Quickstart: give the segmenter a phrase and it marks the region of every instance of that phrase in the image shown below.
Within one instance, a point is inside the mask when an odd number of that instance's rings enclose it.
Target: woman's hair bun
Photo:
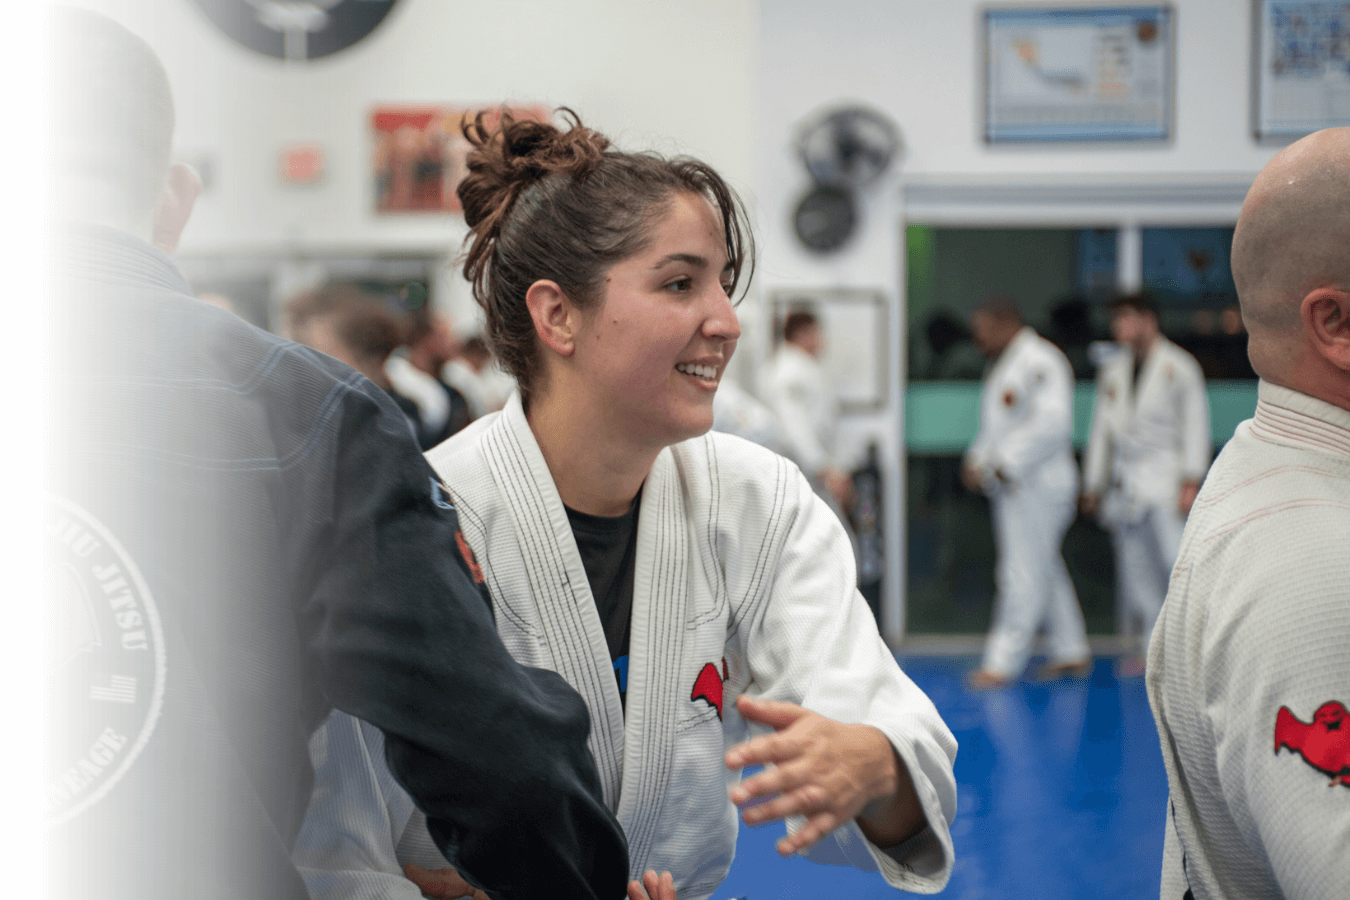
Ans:
[[[462,132],[472,146],[466,162],[468,173],[457,188],[467,225],[482,235],[493,234],[521,192],[554,172],[573,178],[582,178],[595,168],[610,143],[604,135],[583,126],[574,110],[562,106],[557,112],[570,120],[571,127],[564,131],[550,123],[516,118],[503,108],[497,128],[488,128],[489,111],[481,111],[463,126]]]

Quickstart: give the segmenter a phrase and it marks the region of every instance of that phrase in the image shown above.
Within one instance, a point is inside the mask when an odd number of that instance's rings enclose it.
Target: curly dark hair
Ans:
[[[526,404],[541,364],[535,328],[524,298],[531,285],[542,278],[555,281],[572,302],[585,309],[599,300],[605,274],[613,264],[645,248],[652,226],[664,215],[676,193],[689,192],[706,198],[720,214],[732,276],[731,294],[753,271],[754,249],[747,216],[740,200],[717,172],[703,162],[687,157],[668,159],[654,153],[630,153],[613,150],[607,137],[582,125],[576,113],[564,107],[558,111],[571,123],[567,130],[532,120],[517,120],[504,110],[497,130],[488,130],[484,111],[464,126],[463,133],[473,147],[466,162],[469,172],[457,189],[470,230],[463,271],[486,314],[485,338],[502,367],[516,378]]]

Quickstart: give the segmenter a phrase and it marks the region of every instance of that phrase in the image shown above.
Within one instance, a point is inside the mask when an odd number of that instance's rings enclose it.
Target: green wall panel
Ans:
[[[925,455],[961,453],[974,440],[979,424],[980,383],[974,382],[924,382],[910,385],[906,390],[905,407],[905,443],[909,453]],[[1214,381],[1207,384],[1211,423],[1211,432],[1216,448],[1226,442],[1232,435],[1237,424],[1252,416],[1256,402],[1256,381]],[[1086,442],[1094,404],[1094,384],[1080,381],[1074,388],[1074,446],[1081,450]]]

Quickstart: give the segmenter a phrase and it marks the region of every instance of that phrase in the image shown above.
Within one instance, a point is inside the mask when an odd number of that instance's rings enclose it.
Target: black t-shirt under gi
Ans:
[[[626,690],[635,566],[637,522],[641,496],[640,490],[628,511],[618,517],[600,517],[565,508],[606,636],[607,644],[620,692],[621,700],[626,701]]]

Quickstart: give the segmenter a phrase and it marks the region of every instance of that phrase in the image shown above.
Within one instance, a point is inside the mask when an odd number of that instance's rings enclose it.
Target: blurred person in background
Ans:
[[[473,419],[504,407],[512,392],[516,390],[515,380],[500,368],[482,335],[474,335],[465,339],[454,356],[442,369],[442,377],[465,396]]]
[[[775,413],[724,373],[720,381],[713,403],[713,430],[735,435],[758,444],[780,455],[790,456],[790,448],[786,432]]]
[[[438,845],[474,880],[501,897],[618,897],[627,881],[624,836],[602,802],[598,774],[585,745],[589,718],[578,696],[554,673],[520,667],[501,646],[475,560],[457,546],[458,521],[438,478],[416,448],[402,414],[382,391],[347,366],[259,329],[195,297],[171,259],[201,184],[187,167],[169,164],[175,113],[167,74],[148,44],[102,15],[62,8],[54,12],[50,61],[54,81],[57,200],[53,318],[74,363],[52,373],[63,429],[51,439],[44,530],[50,545],[46,607],[53,620],[44,682],[50,710],[45,781],[48,856],[41,862],[52,896],[148,900],[167,898],[308,898],[289,855],[312,789],[308,739],[334,705],[385,730],[386,762],[426,812]]]
[[[1212,456],[1210,420],[1204,377],[1195,358],[1159,333],[1157,303],[1148,294],[1130,294],[1111,301],[1111,332],[1120,349],[1103,363],[1098,375],[1092,424],[1084,459],[1084,486],[1080,504],[1085,515],[1097,517],[1112,534],[1120,604],[1126,621],[1138,617],[1142,644],[1139,654],[1121,661],[1119,674],[1133,678],[1143,674],[1143,662],[1180,544],[1183,527]]]
[[[405,345],[394,352],[386,361],[385,370],[396,390],[416,401],[430,442],[422,446],[427,449],[461,430],[474,418],[465,395],[443,379],[442,373],[454,357],[458,349],[453,331],[445,317],[431,311],[424,304],[404,315]]]
[[[980,668],[968,677],[972,689],[1003,688],[1019,677],[1029,660],[1038,631],[1045,630],[1048,660],[1037,676],[1043,679],[1088,675],[1092,667],[1082,612],[1061,553],[1062,540],[1074,518],[1079,476],[1072,452],[1072,370],[1063,353],[1024,323],[1019,310],[1009,298],[997,296],[985,299],[970,318],[974,342],[991,361],[982,389],[979,432],[963,460],[962,479],[968,490],[985,493],[990,500],[997,551],[995,609]]]
[[[1191,510],[1169,589],[1149,650],[1146,682],[1168,778],[1170,801],[1166,819],[1160,898],[1340,898],[1350,884],[1350,680],[1350,394],[1350,128],[1333,128],[1303,138],[1278,153],[1257,176],[1243,203],[1233,240],[1231,259],[1252,366],[1260,376],[1255,416],[1240,424],[1215,461]]]
[[[776,414],[788,440],[789,456],[834,506],[841,519],[849,507],[852,495],[852,481],[835,460],[835,440],[839,415],[838,400],[820,362],[825,346],[825,336],[816,314],[805,309],[788,313],[783,326],[782,343],[761,374],[760,392],[769,408]]]
[[[386,392],[404,414],[410,430],[424,450],[429,445],[426,425],[416,402],[395,389],[385,369],[388,358],[403,342],[400,324],[392,313],[384,309],[382,303],[352,283],[335,282],[302,293],[291,299],[287,305],[290,333],[294,340],[344,363],[362,374],[377,387]]]
[[[926,380],[968,380],[979,379],[983,372],[985,359],[973,345],[970,332],[960,318],[950,311],[943,309],[932,314],[925,325],[924,333],[927,345],[927,363],[917,375]]]

